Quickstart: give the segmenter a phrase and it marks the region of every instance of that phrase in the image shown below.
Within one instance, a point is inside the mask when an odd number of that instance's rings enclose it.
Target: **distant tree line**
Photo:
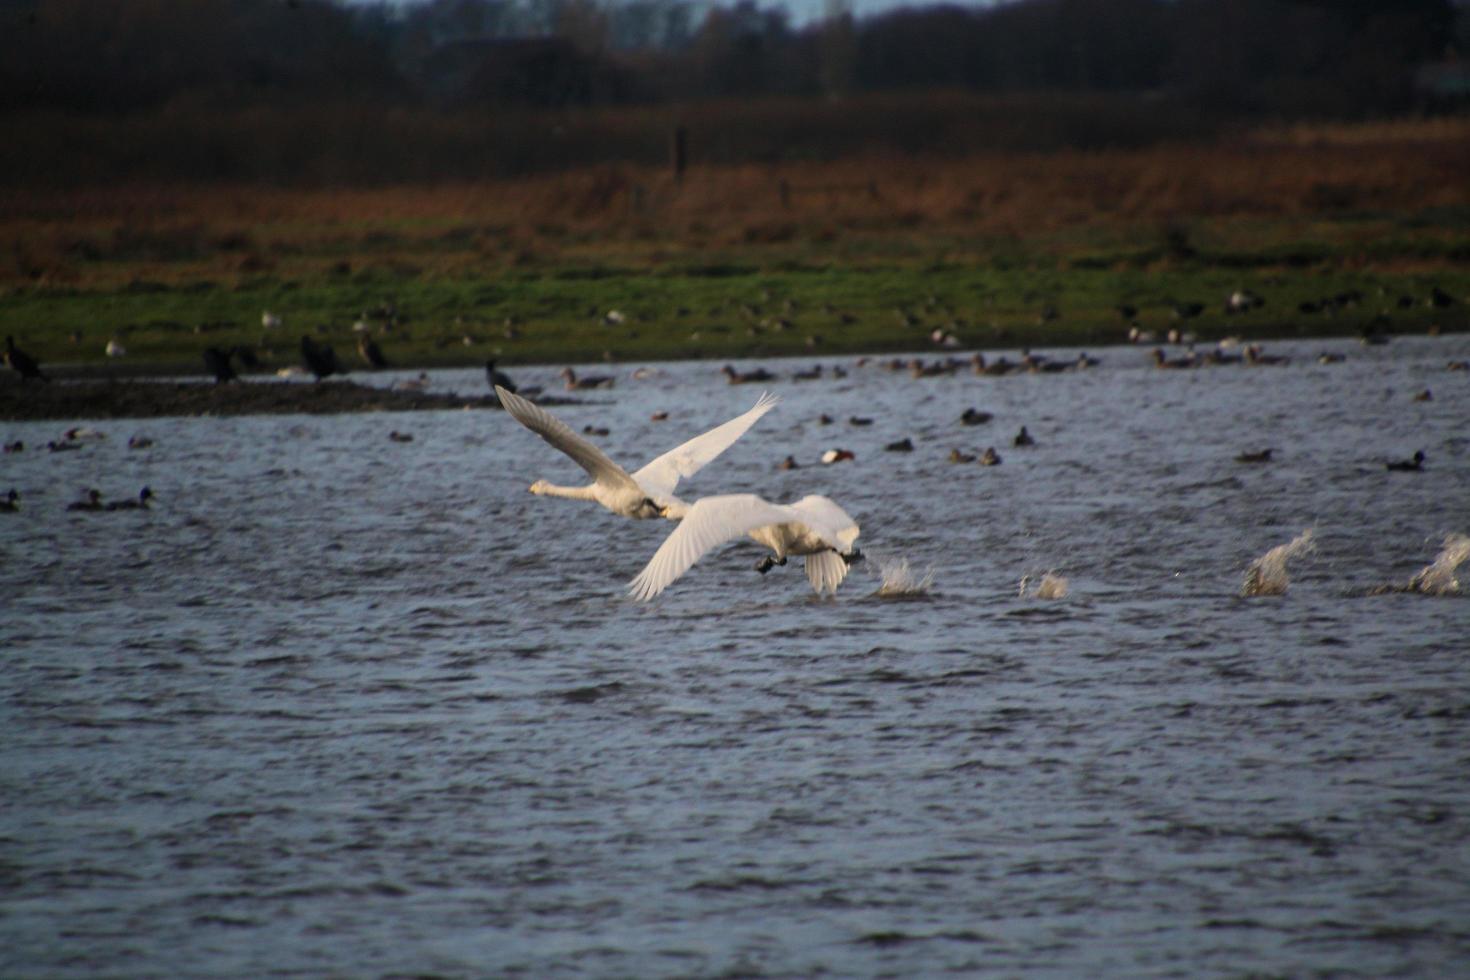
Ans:
[[[989,6],[927,5],[854,19],[838,2],[823,21],[796,26],[783,8],[750,0],[714,6],[679,0],[433,0],[418,4],[344,5],[323,0],[0,0],[0,111],[55,110],[103,114],[179,107],[231,107],[348,100],[456,108],[512,103],[550,106],[651,103],[762,96],[827,97],[936,88],[987,93],[1166,93],[1239,114],[1379,115],[1414,107],[1414,68],[1466,46],[1466,7],[1451,0],[1021,0]]]

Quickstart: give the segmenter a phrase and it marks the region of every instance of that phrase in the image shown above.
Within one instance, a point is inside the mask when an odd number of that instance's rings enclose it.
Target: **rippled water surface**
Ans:
[[[1156,371],[1140,349],[1110,349],[1084,374],[915,379],[868,364],[839,379],[772,385],[784,402],[681,493],[830,494],[860,522],[866,555],[833,601],[814,598],[797,561],[760,577],[753,543],[718,548],[649,606],[628,602],[623,590],[673,526],[526,493],[533,478],[579,483],[580,470],[500,412],[97,422],[109,439],[75,453],[24,452],[0,458],[0,488],[20,491],[20,512],[1,515],[0,975],[912,976],[945,974],[1446,976],[1470,971],[1470,601],[1403,590],[1452,534],[1470,532],[1470,375],[1445,366],[1470,354],[1470,338],[1452,335],[1367,348],[1345,342],[1270,345],[1288,367]],[[666,364],[556,413],[632,465],[750,406],[759,389],[725,385],[714,364]],[[1286,563],[1283,594],[1245,598],[1241,587],[1252,562],[1310,530],[1313,548]],[[84,487],[127,498],[146,483],[157,496],[148,513],[67,513]],[[3,423],[4,441],[57,439],[65,423]],[[947,454],[994,445],[1001,466],[951,465]],[[481,374],[446,371],[434,386],[482,393]],[[911,593],[882,590],[882,570],[906,564]],[[1422,473],[1384,468],[1419,448],[1428,456]],[[521,383],[555,386],[551,368],[514,371]],[[857,460],[824,468],[817,457],[840,446]],[[1066,594],[1042,599],[1033,586],[1050,574]],[[960,425],[969,406],[995,414],[986,426]],[[1273,460],[1252,466],[1234,457],[1267,447]],[[151,450],[125,448],[134,432],[155,438]],[[1038,444],[1010,446],[1023,423]],[[907,435],[914,453],[882,450]]]

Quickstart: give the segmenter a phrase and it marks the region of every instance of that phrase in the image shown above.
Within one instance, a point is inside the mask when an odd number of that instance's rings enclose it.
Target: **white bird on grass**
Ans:
[[[704,497],[689,507],[679,526],[669,535],[639,575],[630,583],[629,592],[636,600],[647,601],[657,596],[711,549],[744,535],[773,550],[774,556],[765,556],[755,567],[762,575],[775,565],[785,565],[789,555],[805,555],[805,572],[816,594],[834,593],[847,575],[849,565],[863,559],[854,546],[860,528],[842,508],[826,496],[810,495],[790,505],[775,504],[750,493]]]
[[[594,501],[617,515],[641,519],[661,517],[678,520],[691,508],[672,493],[680,478],[691,476],[740,438],[757,420],[777,404],[778,398],[765,392],[751,409],[659,456],[631,475],[598,448],[544,409],[498,385],[494,388],[502,406],[518,421],[576,462],[593,478],[594,483],[579,487],[559,486],[539,479],[528,488],[534,494]]]

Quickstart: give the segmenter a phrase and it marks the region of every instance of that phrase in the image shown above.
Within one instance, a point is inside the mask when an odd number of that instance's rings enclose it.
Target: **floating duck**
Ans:
[[[105,509],[111,511],[148,509],[148,501],[153,495],[150,487],[144,486],[136,498],[110,502],[106,504]]]
[[[833,448],[824,452],[821,457],[821,463],[829,465],[844,461],[855,460],[855,454],[849,450]]]
[[[1270,462],[1274,450],[1270,448],[1266,448],[1258,451],[1243,451],[1234,458],[1238,462],[1248,464],[1255,464]]]
[[[761,383],[775,380],[775,375],[762,368],[758,368],[744,372],[737,371],[732,365],[727,364],[720,370],[728,379],[728,384]]]
[[[1283,356],[1263,354],[1260,344],[1250,344],[1245,349],[1245,360],[1249,365],[1258,366],[1277,366],[1287,364],[1289,359]]]
[[[612,388],[615,384],[615,379],[608,375],[599,375],[578,377],[571,367],[566,367],[559,374],[565,381],[566,390],[586,390],[606,388]]]
[[[1161,369],[1187,369],[1196,366],[1196,361],[1192,351],[1179,358],[1170,359],[1166,356],[1162,348],[1155,348],[1152,356],[1155,367]]]
[[[101,493],[95,489],[90,489],[83,500],[73,502],[67,505],[67,511],[100,511],[106,509],[101,501]]]
[[[430,387],[430,379],[426,372],[420,372],[417,376],[413,378],[399,380],[393,384],[393,390],[405,392],[424,392]]]
[[[989,447],[982,453],[979,461],[981,465],[989,466],[998,465],[1002,462],[1001,458],[993,447]]]
[[[414,436],[410,433],[400,432],[395,430],[389,432],[389,437],[390,441],[401,443],[413,442]]]
[[[1035,440],[1029,433],[1023,424],[1018,433],[1013,440],[1013,445],[1017,447],[1026,447],[1035,445]]]
[[[993,417],[992,413],[980,411],[972,407],[966,409],[960,418],[961,423],[968,426],[984,424],[990,422]]]
[[[976,458],[974,455],[961,452],[959,449],[952,449],[948,457],[949,463],[969,463],[974,462]]]
[[[5,498],[0,498],[0,512],[18,512],[18,507],[19,493],[13,488],[11,488]]]
[[[1424,451],[1420,450],[1415,452],[1412,458],[1408,460],[1392,461],[1386,463],[1386,469],[1390,471],[1410,472],[1422,470],[1426,457]]]
[[[913,451],[914,447],[910,438],[906,437],[902,439],[885,445],[885,451],[894,452],[909,452]]]

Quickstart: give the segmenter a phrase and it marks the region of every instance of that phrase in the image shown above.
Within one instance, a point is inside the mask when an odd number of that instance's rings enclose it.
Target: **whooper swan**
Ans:
[[[662,516],[676,520],[682,518],[690,506],[672,493],[680,478],[692,476],[742,436],[757,420],[777,404],[778,398],[765,392],[751,409],[659,456],[631,475],[585,438],[573,432],[566,424],[535,404],[498,385],[494,389],[503,407],[518,421],[576,462],[593,478],[593,483],[580,487],[559,486],[539,479],[528,489],[535,494],[594,501],[617,515],[642,519]]]
[[[845,578],[850,564],[863,558],[853,546],[860,532],[857,523],[838,505],[826,496],[810,495],[790,505],[775,504],[750,493],[704,497],[689,507],[680,525],[668,537],[629,587],[630,594],[639,601],[651,600],[681,576],[707,552],[744,534],[775,552],[755,566],[763,574],[775,565],[784,565],[789,555],[804,555],[807,577],[817,594],[834,593]]]

